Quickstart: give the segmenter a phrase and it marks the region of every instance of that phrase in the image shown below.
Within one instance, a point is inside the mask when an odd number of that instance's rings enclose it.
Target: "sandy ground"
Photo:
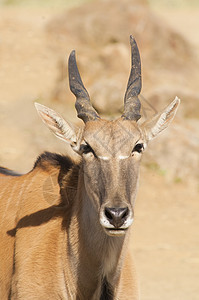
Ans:
[[[4,8],[0,7],[0,118],[1,122],[0,131],[1,146],[0,151],[0,164],[23,172],[28,171],[32,166],[36,156],[44,150],[64,152],[67,147],[55,139],[41,123],[34,109],[33,102],[37,100],[46,104],[52,86],[58,75],[57,66],[59,59],[52,50],[44,32],[45,25],[57,12],[44,9]],[[134,252],[140,281],[141,300],[199,300],[199,219],[198,215],[199,207],[198,186],[179,181],[174,182],[167,179],[156,170],[147,169],[143,167],[141,171],[140,187],[137,199],[132,241],[132,248]],[[158,12],[172,26],[188,38],[194,47],[199,48],[199,11],[163,11]],[[55,103],[51,105],[71,120],[76,116],[73,108],[65,108]]]

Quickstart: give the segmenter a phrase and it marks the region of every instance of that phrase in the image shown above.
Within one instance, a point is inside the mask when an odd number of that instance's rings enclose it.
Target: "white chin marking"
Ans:
[[[105,231],[107,235],[112,236],[121,236],[125,235],[125,234],[127,230],[128,229],[124,230],[108,229],[105,228]]]

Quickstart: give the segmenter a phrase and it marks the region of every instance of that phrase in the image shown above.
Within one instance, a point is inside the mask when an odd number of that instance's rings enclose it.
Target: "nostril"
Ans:
[[[127,218],[129,214],[129,210],[128,207],[122,208],[118,208],[112,207],[114,208],[105,207],[104,213],[107,219],[110,223],[111,224],[116,228],[118,228],[122,226]]]
[[[129,213],[129,211],[128,207],[126,208],[125,208],[123,212],[121,214],[121,218],[123,219],[127,217]]]
[[[105,217],[106,215],[107,219],[112,220],[113,218],[113,214],[112,216],[111,209],[109,208],[105,208]]]

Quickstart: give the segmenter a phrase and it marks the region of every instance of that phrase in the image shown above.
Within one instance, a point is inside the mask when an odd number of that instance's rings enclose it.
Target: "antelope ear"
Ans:
[[[44,123],[55,135],[57,137],[65,142],[69,143],[72,147],[75,147],[77,142],[77,137],[75,132],[72,126],[67,122],[57,113],[53,110],[45,106],[35,102],[35,106],[38,113]]]
[[[173,119],[177,111],[180,101],[180,100],[177,96],[174,101],[160,113],[157,114],[149,120],[145,121],[141,126],[145,132],[147,137],[148,141],[156,137],[159,133],[165,129],[166,129]]]

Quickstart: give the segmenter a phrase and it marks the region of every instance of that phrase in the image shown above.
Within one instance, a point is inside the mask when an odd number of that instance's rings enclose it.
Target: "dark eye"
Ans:
[[[81,145],[80,148],[82,153],[84,154],[93,153],[95,155],[94,151],[93,150],[89,144],[85,144],[87,145]]]
[[[136,152],[141,153],[144,149],[143,143],[140,143],[136,144],[133,150],[133,152]]]

